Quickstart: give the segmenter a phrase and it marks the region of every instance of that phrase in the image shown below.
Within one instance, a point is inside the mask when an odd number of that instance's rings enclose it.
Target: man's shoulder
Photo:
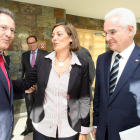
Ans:
[[[81,48],[80,50],[75,52],[76,53],[80,53],[81,54],[87,52],[85,53],[89,52],[86,48],[82,47]]]
[[[89,63],[87,61],[80,57],[78,57],[79,60],[82,65],[89,65]]]
[[[105,57],[113,53],[113,51],[111,50],[109,51],[108,51],[99,55],[99,57]]]
[[[27,52],[23,52],[22,55],[23,56],[30,54],[30,51],[25,51]]]
[[[37,50],[41,53],[47,53],[48,55],[48,51],[40,49]]]

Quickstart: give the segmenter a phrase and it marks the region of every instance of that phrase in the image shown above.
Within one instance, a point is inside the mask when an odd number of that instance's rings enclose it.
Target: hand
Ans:
[[[79,140],[87,140],[86,135],[80,134],[79,135]]]
[[[35,90],[36,86],[37,85],[34,85],[31,87],[27,90],[26,89],[26,93],[31,93]]]
[[[94,128],[92,132],[92,137],[93,135],[94,140],[96,140],[96,136],[97,128]]]

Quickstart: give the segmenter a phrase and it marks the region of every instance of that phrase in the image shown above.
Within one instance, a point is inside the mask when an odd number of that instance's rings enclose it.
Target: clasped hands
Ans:
[[[26,89],[26,93],[31,93],[35,90],[37,85],[36,84],[34,85],[27,90]]]

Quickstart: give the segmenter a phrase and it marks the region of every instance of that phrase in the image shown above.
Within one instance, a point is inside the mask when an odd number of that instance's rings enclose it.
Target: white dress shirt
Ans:
[[[37,123],[33,123],[34,128],[40,133],[46,136],[56,138],[56,131],[58,126],[58,137],[61,138],[66,137],[70,137],[78,133],[72,129],[69,124],[67,116],[67,96],[69,81],[70,76],[70,72],[72,68],[72,65],[77,64],[77,65],[81,65],[81,64],[75,53],[72,52],[72,57],[71,62],[67,71],[65,71],[59,76],[55,67],[54,62],[55,64],[55,58],[56,54],[57,53],[53,52],[46,56],[45,55],[46,59],[51,59],[52,61],[52,66],[49,77],[47,86],[45,90],[45,95],[44,102],[43,106],[45,115],[44,119],[41,122]]]
[[[119,70],[117,79],[116,84],[117,85],[119,79],[122,73],[129,58],[135,46],[134,40],[133,42],[130,46],[120,53],[121,57],[119,61]],[[118,53],[119,52],[114,52],[112,56],[111,66],[110,71],[111,71],[113,64],[115,60],[115,58]]]

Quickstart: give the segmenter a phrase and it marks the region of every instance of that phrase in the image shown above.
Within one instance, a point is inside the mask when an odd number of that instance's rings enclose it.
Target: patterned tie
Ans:
[[[7,81],[9,92],[9,97],[10,95],[10,81],[6,72],[4,61],[2,55],[0,55],[0,66],[3,72],[3,74],[4,74]]]
[[[111,97],[113,93],[115,88],[118,75],[119,67],[119,61],[121,57],[121,55],[119,54],[117,54],[115,60],[115,61],[112,67],[110,74],[110,97]]]
[[[34,67],[35,61],[35,52],[32,52],[32,57],[31,66]]]

